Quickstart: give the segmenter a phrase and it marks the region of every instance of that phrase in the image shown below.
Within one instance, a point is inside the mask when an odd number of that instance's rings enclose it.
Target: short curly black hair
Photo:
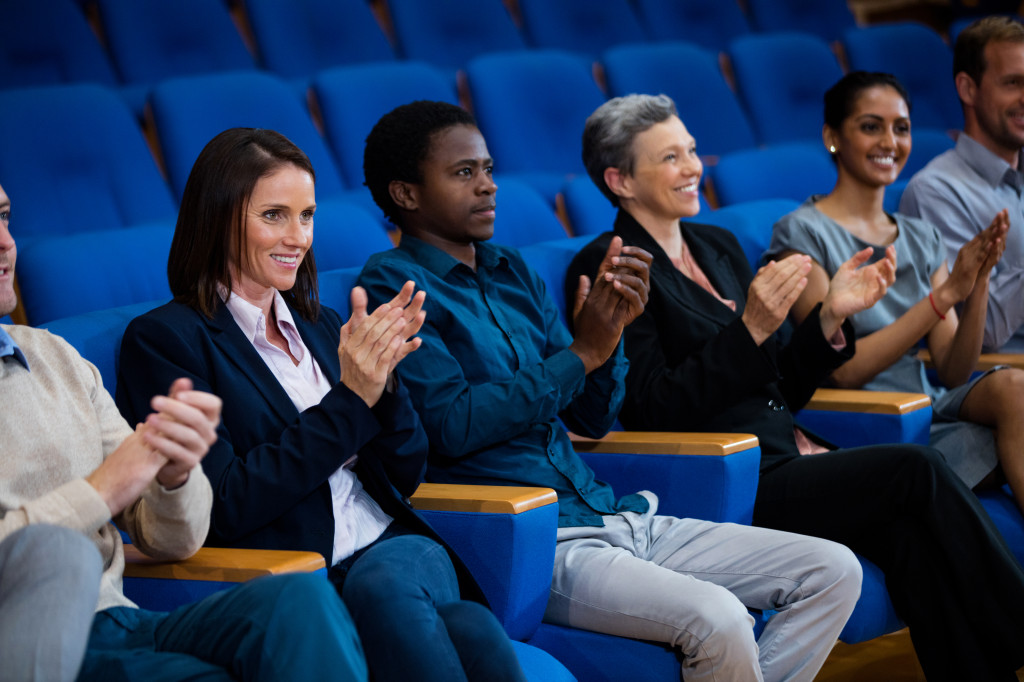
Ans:
[[[379,119],[367,137],[364,152],[364,184],[368,187],[375,202],[393,224],[403,228],[401,211],[392,199],[389,190],[390,183],[395,180],[414,183],[422,183],[421,163],[426,159],[432,138],[436,133],[457,125],[468,125],[476,127],[476,121],[470,113],[461,107],[445,102],[419,100],[396,108]]]

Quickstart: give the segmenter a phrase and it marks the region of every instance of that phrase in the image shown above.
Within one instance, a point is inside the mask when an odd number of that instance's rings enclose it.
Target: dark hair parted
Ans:
[[[625,175],[631,175],[635,165],[633,143],[636,137],[655,125],[678,115],[674,102],[666,95],[646,95],[633,94],[614,98],[604,103],[587,118],[582,138],[582,158],[589,177],[614,206],[619,207],[619,197],[612,192],[605,181],[604,175],[606,168],[616,168]]]
[[[990,42],[1024,43],[1024,26],[1011,16],[987,16],[970,24],[959,33],[954,46],[953,73],[954,78],[959,72],[965,72],[976,84],[980,83],[987,66],[984,54],[985,48]]]
[[[839,131],[844,121],[852,114],[856,103],[862,92],[873,87],[892,87],[906,103],[909,112],[911,108],[911,102],[909,94],[906,89],[896,77],[887,73],[859,71],[853,71],[845,75],[830,88],[824,95],[824,123],[834,130]]]
[[[464,125],[476,127],[476,121],[470,113],[458,106],[444,102],[420,100],[396,108],[379,119],[367,137],[364,152],[364,184],[368,187],[375,202],[393,224],[402,227],[401,211],[391,198],[389,184],[395,180],[418,184],[422,182],[421,165],[429,153],[432,139],[436,134],[453,126]]]
[[[305,153],[284,136],[272,130],[248,128],[233,128],[220,133],[207,144],[193,165],[184,190],[167,265],[170,288],[175,300],[190,306],[212,318],[220,300],[217,287],[221,283],[230,290],[232,286],[229,264],[233,243],[238,245],[234,252],[245,258],[245,217],[249,201],[258,180],[289,164],[307,172],[316,181],[313,167]],[[310,248],[298,268],[295,286],[281,295],[306,319],[315,320],[319,312],[316,265]]]

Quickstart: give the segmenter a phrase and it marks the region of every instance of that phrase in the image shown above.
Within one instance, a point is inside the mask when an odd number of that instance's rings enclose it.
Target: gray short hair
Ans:
[[[610,189],[604,179],[604,173],[607,168],[617,168],[622,174],[631,175],[634,168],[635,160],[632,147],[635,137],[655,125],[678,115],[674,102],[664,94],[655,96],[649,95],[632,94],[626,96],[613,98],[602,105],[591,114],[586,121],[582,141],[584,165],[591,179],[615,207],[619,206],[619,198]]]

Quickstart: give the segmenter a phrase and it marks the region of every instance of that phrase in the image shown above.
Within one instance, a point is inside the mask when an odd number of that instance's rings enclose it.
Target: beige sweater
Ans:
[[[134,604],[122,594],[124,554],[120,536],[111,521],[109,509],[94,488],[84,480],[131,432],[103,385],[98,371],[62,339],[46,331],[18,325],[2,325],[28,358],[29,371],[10,357],[0,362],[0,539],[31,523],[49,523],[79,530],[96,542],[105,564],[97,609]],[[114,520],[140,550],[156,558],[179,559],[191,556],[202,545],[208,530],[212,498],[209,481],[197,466],[184,486],[169,492],[153,481],[140,498]]]

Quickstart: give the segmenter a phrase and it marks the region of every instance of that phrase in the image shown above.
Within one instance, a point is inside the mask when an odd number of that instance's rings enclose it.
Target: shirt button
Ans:
[[[774,411],[781,411],[785,409],[785,406],[781,403],[772,399],[768,401],[768,406]]]

